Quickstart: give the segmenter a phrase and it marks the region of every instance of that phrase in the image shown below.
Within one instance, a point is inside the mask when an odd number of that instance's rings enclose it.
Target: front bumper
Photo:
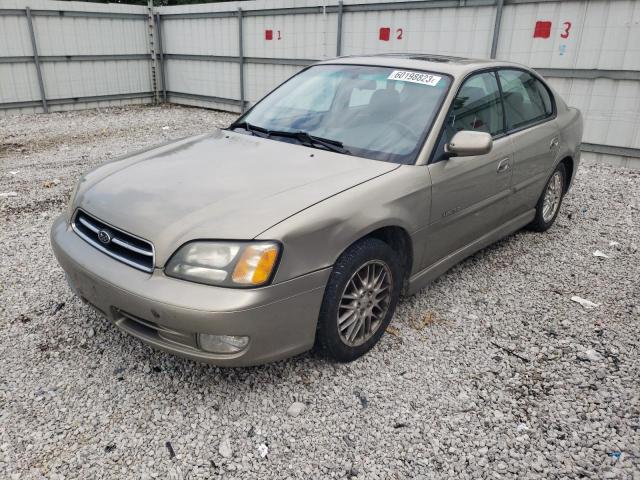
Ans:
[[[54,223],[51,230],[51,243],[58,261],[66,273],[70,286],[78,295],[124,331],[157,348],[192,359],[223,366],[248,366],[282,359],[309,350],[314,344],[317,320],[324,291],[331,269],[325,269],[274,285],[253,289],[233,289],[208,286],[167,277],[159,268],[150,274],[135,269],[119,262],[97,250],[79,237],[61,216]],[[217,335],[245,335],[250,337],[248,346],[240,352],[232,354],[213,354],[200,349],[197,340],[197,333],[207,333]]]

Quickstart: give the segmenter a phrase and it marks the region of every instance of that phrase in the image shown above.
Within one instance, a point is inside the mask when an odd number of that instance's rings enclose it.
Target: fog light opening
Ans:
[[[221,335],[201,334],[199,336],[199,344],[201,349],[213,353],[230,354],[242,351],[249,344],[249,337],[247,336]]]

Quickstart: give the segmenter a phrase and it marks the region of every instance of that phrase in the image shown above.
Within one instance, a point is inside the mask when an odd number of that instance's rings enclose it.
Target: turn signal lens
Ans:
[[[247,247],[242,254],[234,270],[232,277],[234,283],[255,286],[260,285],[268,281],[275,267],[278,256],[278,245],[270,243],[258,244]]]

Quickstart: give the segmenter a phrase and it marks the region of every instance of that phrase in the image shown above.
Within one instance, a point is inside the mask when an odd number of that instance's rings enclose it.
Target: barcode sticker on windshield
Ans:
[[[402,71],[396,70],[389,75],[387,79],[392,80],[403,81],[422,84],[430,86],[436,86],[441,79],[440,76],[424,73],[408,71]]]

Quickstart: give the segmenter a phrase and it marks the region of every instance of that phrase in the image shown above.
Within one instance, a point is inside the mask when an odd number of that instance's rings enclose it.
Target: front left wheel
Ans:
[[[334,360],[345,362],[353,361],[367,352],[377,343],[390,322],[397,304],[402,284],[402,270],[398,256],[388,244],[375,238],[368,238],[358,242],[345,251],[336,262],[326,288],[319,316],[316,342],[320,351]]]

